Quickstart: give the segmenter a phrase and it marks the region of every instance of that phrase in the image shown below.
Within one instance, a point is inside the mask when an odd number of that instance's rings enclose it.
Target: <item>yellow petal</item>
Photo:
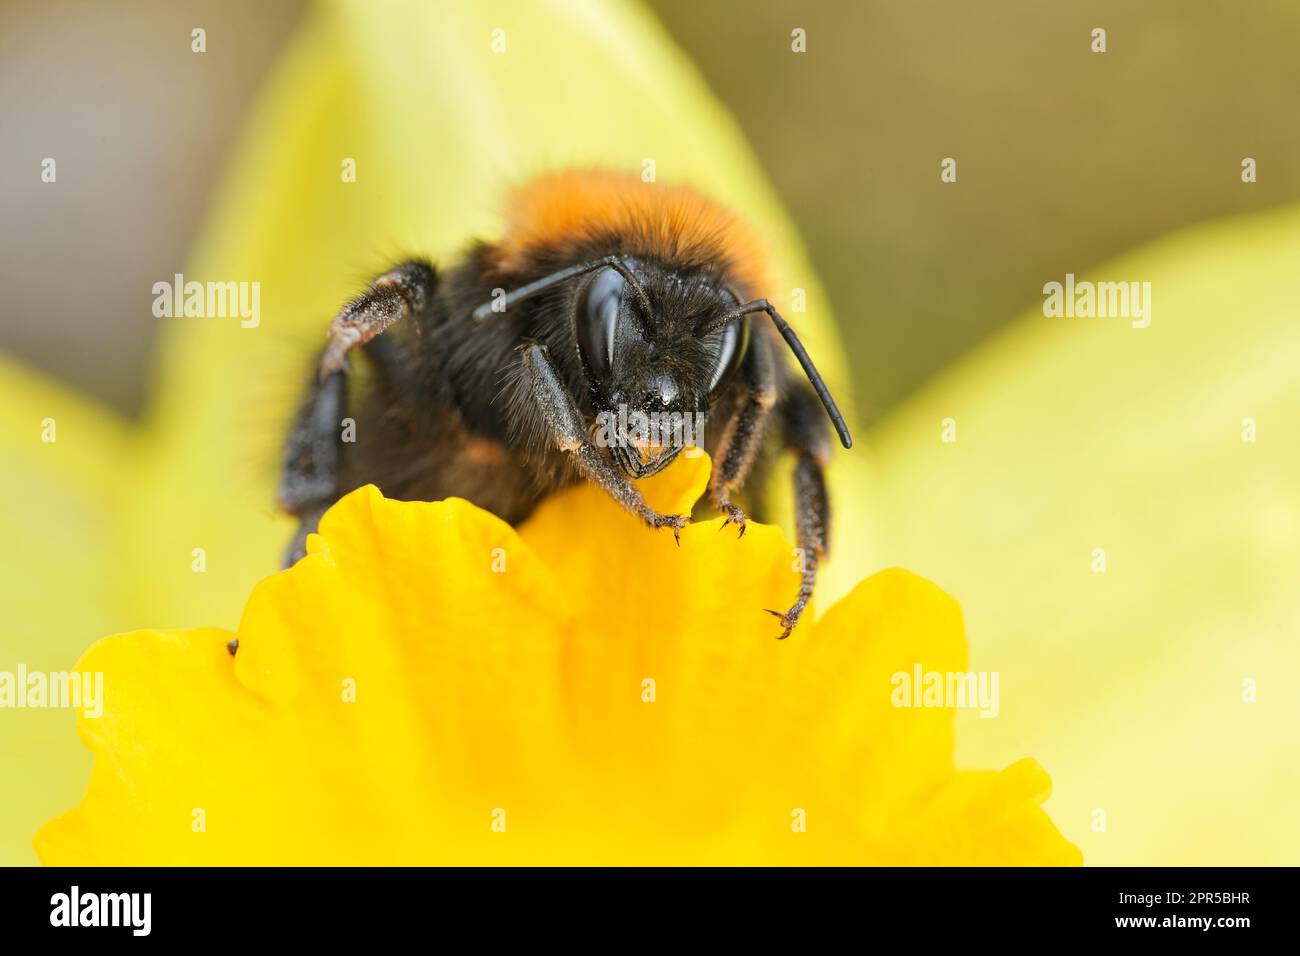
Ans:
[[[775,529],[753,525],[743,539],[717,530],[721,519],[688,526],[680,544],[625,517],[598,490],[583,484],[550,500],[520,532],[463,501],[407,503],[386,500],[371,486],[348,495],[327,514],[303,561],[256,586],[240,623],[238,657],[225,653],[226,631],[136,633],[104,640],[87,654],[80,667],[105,672],[107,713],[80,726],[97,762],[83,805],[42,830],[36,845],[45,863],[989,863],[1078,862],[1039,807],[1047,781],[1031,762],[995,775],[957,774],[952,765],[952,709],[894,707],[892,679],[899,670],[965,668],[965,648],[957,604],[932,585],[901,570],[878,575],[784,643],[762,606],[785,606],[796,584],[788,544]],[[644,488],[660,504],[686,503],[702,489],[709,464],[704,457],[681,460]],[[577,554],[605,554],[604,573]]]
[[[1290,637],[1300,616],[1300,453],[1300,324],[1296,320],[1296,279],[1300,253],[1300,208],[1188,230],[1100,268],[1078,280],[1151,282],[1151,326],[1135,329],[1129,319],[1047,319],[1038,306],[899,410],[874,435],[879,467],[872,493],[882,501],[874,546],[959,595],[969,616],[978,666],[1003,673],[1004,702],[997,721],[964,715],[961,761],[972,764],[1000,764],[1029,749],[1051,767],[1058,787],[1052,813],[1093,863],[1117,865],[1287,864],[1300,857],[1300,831],[1294,820],[1300,773],[1296,744],[1300,699],[1283,675],[1300,672],[1300,644]],[[946,418],[956,421],[957,441],[939,440]]]
[[[0,552],[0,604],[5,614],[0,636],[0,673],[65,673],[93,638],[121,627],[108,511],[117,487],[125,428],[112,414],[35,372],[0,356],[0,524],[4,540]],[[0,709],[0,780],[5,781],[6,795],[0,803],[0,866],[33,864],[30,836],[45,817],[80,793],[89,764],[72,736],[73,718],[67,711],[52,708]]]

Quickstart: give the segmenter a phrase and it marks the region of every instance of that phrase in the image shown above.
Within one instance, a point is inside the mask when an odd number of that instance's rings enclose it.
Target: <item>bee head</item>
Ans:
[[[704,416],[709,406],[725,393],[748,352],[750,315],[765,314],[795,356],[831,420],[845,449],[853,446],[848,426],[796,333],[765,298],[744,303],[714,275],[698,273],[683,276],[667,265],[638,262],[612,255],[557,270],[511,291],[498,303],[483,303],[471,313],[476,320],[572,279],[583,280],[572,300],[572,321],[579,356],[589,387],[598,441],[613,450],[615,460],[630,477],[642,477],[664,468],[685,446],[702,444]]]
[[[683,279],[667,271],[622,262],[623,268],[607,266],[593,272],[576,292],[574,321],[578,350],[590,388],[597,442],[608,446],[621,469],[632,478],[659,472],[686,447],[703,445],[707,409],[725,391],[744,356],[748,339],[748,323],[737,321],[704,336],[695,335],[701,311],[722,313],[736,304],[732,296],[708,278]]]

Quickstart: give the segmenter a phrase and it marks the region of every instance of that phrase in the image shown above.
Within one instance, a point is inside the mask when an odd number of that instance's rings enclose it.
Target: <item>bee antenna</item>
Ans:
[[[844,419],[820,374],[793,329],[766,299],[759,299],[739,306],[711,321],[697,326],[695,334],[698,338],[718,330],[747,315],[762,312],[767,314],[788,346],[795,356],[825,409],[845,449],[852,448],[852,438]]]
[[[607,267],[612,268],[619,273],[631,289],[643,316],[648,319],[652,314],[649,298],[644,288],[635,275],[619,257],[611,255],[600,259],[562,269],[520,287],[508,293],[503,297],[476,307],[471,315],[475,321],[482,321],[488,318],[495,312],[503,312],[510,306],[569,279]]]

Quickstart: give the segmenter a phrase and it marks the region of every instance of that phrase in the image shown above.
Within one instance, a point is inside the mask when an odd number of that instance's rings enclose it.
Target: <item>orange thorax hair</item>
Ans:
[[[579,257],[594,244],[605,245],[622,255],[654,257],[685,269],[700,268],[725,271],[741,293],[750,296],[761,295],[767,283],[766,253],[762,241],[752,227],[723,206],[689,187],[645,182],[635,175],[601,171],[568,171],[542,175],[518,187],[512,195],[504,234],[490,258],[495,269],[505,273],[528,271],[538,258]]]

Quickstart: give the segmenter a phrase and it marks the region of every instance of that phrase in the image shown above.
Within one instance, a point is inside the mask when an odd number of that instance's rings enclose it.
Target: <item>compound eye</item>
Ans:
[[[616,334],[622,302],[627,289],[626,281],[617,271],[608,267],[599,271],[587,285],[579,302],[576,326],[579,350],[590,377],[597,381],[606,381],[612,368]]]
[[[731,322],[707,338],[716,341],[716,365],[710,385],[710,400],[715,401],[730,383],[741,363],[747,350],[749,333],[749,323],[747,317]]]

